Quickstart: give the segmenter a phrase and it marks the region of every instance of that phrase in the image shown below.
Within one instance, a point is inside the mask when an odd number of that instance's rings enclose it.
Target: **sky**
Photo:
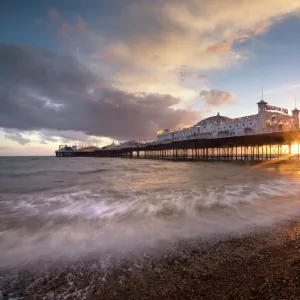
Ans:
[[[155,139],[157,130],[166,128],[175,129],[192,126],[202,119],[218,113],[232,118],[257,113],[257,103],[262,97],[261,87],[264,87],[264,100],[273,105],[294,109],[296,96],[300,99],[300,38],[300,0],[108,0],[44,0],[6,0],[1,3],[0,21],[0,155],[53,155],[60,144],[105,146],[114,141],[119,142],[129,140],[147,141]]]

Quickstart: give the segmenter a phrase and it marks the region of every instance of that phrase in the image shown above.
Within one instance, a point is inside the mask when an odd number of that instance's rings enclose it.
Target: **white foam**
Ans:
[[[20,204],[14,207],[14,211],[18,216],[35,218],[43,224],[33,230],[24,226],[17,226],[1,231],[0,253],[0,267],[12,264],[18,264],[45,258],[57,259],[61,257],[77,257],[89,255],[89,253],[128,253],[138,249],[158,247],[162,243],[168,243],[183,238],[188,238],[223,233],[240,232],[256,226],[268,226],[295,216],[299,214],[299,200],[296,196],[300,189],[297,180],[287,180],[278,179],[261,182],[247,182],[242,184],[222,185],[209,185],[205,188],[178,189],[174,188],[151,190],[124,189],[115,194],[106,190],[95,191],[91,190],[67,192],[50,197],[45,194],[39,194],[22,197]],[[118,200],[123,192],[125,196]]]

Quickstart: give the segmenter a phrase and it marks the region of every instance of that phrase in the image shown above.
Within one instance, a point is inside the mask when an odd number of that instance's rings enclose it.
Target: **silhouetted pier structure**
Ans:
[[[295,159],[300,160],[300,130],[295,130],[291,131],[287,131],[257,134],[210,139],[193,138],[193,139],[156,144],[141,145],[124,148],[108,149],[100,149],[92,152],[78,151],[66,152],[56,151],[56,156],[69,157],[111,157],[120,158],[124,157],[128,158],[151,159],[167,159],[177,161],[185,161],[189,160],[194,161],[262,161],[280,159]]]

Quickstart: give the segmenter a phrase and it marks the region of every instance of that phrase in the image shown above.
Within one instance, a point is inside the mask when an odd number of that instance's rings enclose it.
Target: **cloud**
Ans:
[[[61,37],[69,39],[72,36],[69,34],[77,34],[84,33],[86,30],[86,24],[84,20],[79,16],[76,16],[76,23],[75,25],[71,25],[60,15],[56,9],[51,9],[49,12],[50,19],[57,23],[59,27],[58,32],[58,33]]]
[[[242,56],[234,46],[247,40],[266,33],[269,28],[274,24],[300,8],[300,2],[295,0],[255,0],[251,1],[245,0],[223,0],[209,1],[205,0],[165,1],[153,0],[154,1],[131,1],[121,15],[110,18],[107,24],[108,28],[118,24],[118,30],[113,31],[109,37],[103,35],[98,46],[93,47],[93,58],[102,62],[106,62],[114,67],[116,71],[113,78],[118,87],[130,92],[139,91],[150,92],[154,90],[179,96],[188,95],[193,95],[192,88],[185,86],[186,81],[179,76],[182,66],[186,66],[189,71],[201,73],[225,69],[240,63]]]
[[[153,139],[157,129],[194,124],[200,117],[199,112],[174,108],[181,100],[168,94],[130,93],[113,87],[102,78],[92,72],[80,63],[73,57],[59,54],[37,47],[6,45],[1,44],[0,49],[0,99],[1,103],[0,118],[0,127],[17,129],[23,131],[32,131],[39,130],[80,131],[93,136],[107,136],[118,140],[133,139]],[[23,143],[19,136],[13,134],[8,137],[18,139]]]
[[[43,143],[64,143],[70,144],[70,143],[79,145],[83,145],[89,144],[103,146],[109,144],[111,144],[113,140],[111,138],[107,137],[102,137],[90,136],[80,131],[75,131],[71,130],[65,131],[52,130],[46,129],[42,129],[38,134],[40,137],[40,142]]]
[[[234,102],[235,98],[236,97],[234,93],[220,90],[213,89],[211,90],[207,90],[209,91],[204,90],[200,92],[200,95],[203,99],[208,105],[221,105],[230,103]]]
[[[300,90],[300,85],[299,83],[296,83],[292,84],[288,84],[280,86],[276,88],[270,89],[265,90],[264,93],[267,94],[271,93],[286,92],[291,92],[295,93],[295,90]]]
[[[204,74],[198,74],[197,77],[198,79],[207,80],[210,78],[206,75]]]
[[[8,151],[14,149],[12,147],[4,146],[0,146],[0,152],[3,151]]]
[[[225,41],[224,42],[218,43],[208,48],[207,51],[210,53],[224,53],[230,51],[233,47],[234,43],[237,42],[242,43],[248,40],[254,36],[255,35],[253,35],[249,33],[244,33],[246,34],[234,34],[231,36]]]
[[[248,32],[233,34],[226,40],[220,43],[218,43],[208,48],[207,51],[210,53],[224,53],[230,51],[233,47],[235,42],[240,44],[245,42],[256,37],[264,34],[268,31],[272,24],[271,22],[264,22],[258,24]]]
[[[7,129],[3,132],[5,132],[5,138],[12,140],[20,144],[21,145],[25,145],[29,143],[30,143],[30,139],[24,137],[23,134],[15,130]]]
[[[204,74],[197,74],[197,72],[190,71],[186,71],[182,70],[184,71],[180,71],[179,75],[180,77],[180,81],[183,82],[186,80],[190,79],[195,80],[195,79],[202,80],[208,80],[208,76]]]

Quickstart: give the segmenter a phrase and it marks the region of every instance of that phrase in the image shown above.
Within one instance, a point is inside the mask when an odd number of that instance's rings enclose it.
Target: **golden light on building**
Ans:
[[[291,145],[291,154],[299,154],[299,144],[295,143]]]
[[[287,145],[282,145],[282,150],[283,154],[289,154],[293,155],[298,154],[300,153],[300,145],[296,143],[292,143],[291,146],[291,153],[289,153],[289,146]]]

